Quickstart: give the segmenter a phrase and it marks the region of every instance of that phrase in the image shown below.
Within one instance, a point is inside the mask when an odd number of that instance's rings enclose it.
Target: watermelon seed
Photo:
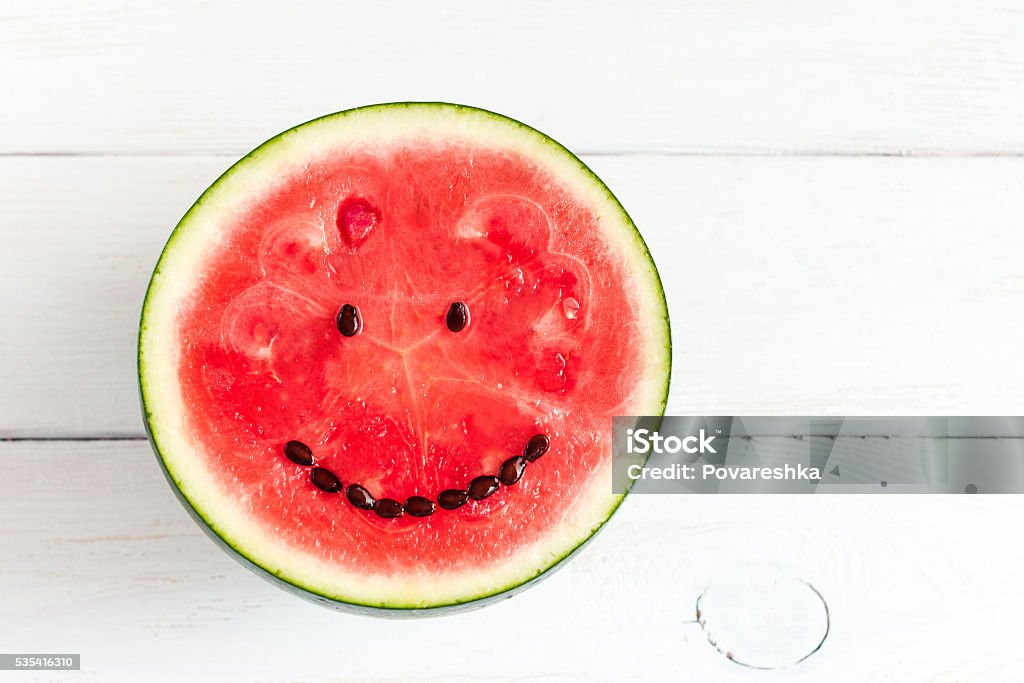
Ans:
[[[347,498],[352,505],[358,508],[366,510],[374,509],[375,500],[365,487],[358,484],[351,484],[346,491]]]
[[[434,513],[436,507],[434,502],[422,496],[412,496],[406,500],[404,507],[406,511],[412,516],[419,517],[425,517]]]
[[[360,332],[362,326],[360,316],[357,308],[350,304],[344,304],[339,311],[337,318],[337,326],[342,335],[346,337],[350,337],[354,336]]]
[[[467,306],[462,302],[453,302],[446,316],[446,324],[449,330],[456,333],[461,331],[469,324],[469,312]]]
[[[306,444],[296,440],[293,440],[286,443],[284,447],[284,451],[289,460],[301,466],[312,466],[314,462],[312,451]]]
[[[489,475],[484,475],[475,478],[471,481],[468,490],[469,496],[475,500],[482,500],[490,496],[498,490],[500,486],[500,482],[497,477]]]
[[[329,470],[321,467],[315,467],[311,473],[311,480],[313,484],[325,492],[334,493],[338,492],[343,487],[337,476]]]
[[[546,453],[550,446],[550,440],[545,434],[537,434],[530,438],[524,450],[523,456],[527,462],[534,462]]]
[[[468,498],[468,494],[466,490],[448,489],[441,492],[438,497],[438,504],[443,508],[447,510],[453,510],[459,508],[467,502]]]
[[[376,514],[383,518],[396,518],[404,515],[404,508],[402,504],[395,500],[389,498],[377,499],[374,504],[373,509]]]
[[[522,476],[527,464],[526,459],[522,456],[515,456],[505,461],[499,469],[498,478],[502,484],[509,486],[518,482]]]

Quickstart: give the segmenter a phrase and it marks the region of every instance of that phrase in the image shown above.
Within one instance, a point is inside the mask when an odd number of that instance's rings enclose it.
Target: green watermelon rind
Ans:
[[[617,495],[601,521],[573,546],[559,554],[553,554],[549,562],[537,568],[532,576],[519,577],[503,587],[464,599],[424,604],[421,597],[407,604],[391,603],[374,604],[342,595],[332,595],[288,578],[281,572],[264,567],[202,511],[185,493],[182,482],[175,476],[164,455],[154,425],[154,416],[150,406],[156,402],[156,398],[147,398],[145,375],[145,336],[152,300],[160,279],[161,267],[188,225],[190,218],[218,187],[250,162],[270,152],[293,133],[311,124],[325,122],[365,111],[401,108],[445,109],[488,117],[524,131],[570,160],[619,212],[622,225],[632,229],[632,236],[648,262],[656,289],[654,293],[661,308],[662,318],[651,323],[662,325],[665,344],[664,379],[657,416],[663,415],[668,398],[672,364],[671,326],[664,287],[650,250],[628,213],[604,182],[581,160],[567,148],[543,133],[515,119],[478,107],[442,102],[400,102],[370,105],[341,111],[316,118],[288,129],[264,142],[233,164],[206,189],[178,222],[162,251],[147,288],[140,317],[137,365],[141,403],[146,432],[162,471],[182,505],[209,537],[250,570],[281,587],[308,600],[344,611],[367,613],[376,616],[395,617],[442,614],[472,610],[515,595],[549,575],[582,549],[609,521],[625,499],[629,489]]]

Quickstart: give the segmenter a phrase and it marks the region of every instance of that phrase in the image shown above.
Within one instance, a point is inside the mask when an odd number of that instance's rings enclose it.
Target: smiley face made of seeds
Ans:
[[[478,473],[459,486],[429,470],[433,449],[447,445],[446,460],[453,449],[477,441],[474,428],[488,402],[495,408],[481,446],[485,468],[496,456],[485,436],[496,435],[503,446],[520,429],[546,429],[542,412],[574,387],[573,367],[578,348],[573,332],[585,332],[589,283],[585,265],[550,250],[550,219],[536,202],[511,194],[485,194],[449,220],[454,232],[444,236],[458,243],[447,258],[459,261],[443,268],[443,282],[422,273],[412,282],[406,265],[403,280],[409,285],[403,302],[382,300],[365,280],[382,277],[400,249],[386,234],[389,229],[408,233],[412,224],[428,228],[439,223],[422,216],[422,200],[410,202],[419,212],[411,216],[379,193],[349,195],[340,200],[334,220],[325,226],[315,212],[290,216],[264,233],[255,255],[262,277],[228,302],[221,317],[220,351],[240,353],[248,362],[225,379],[234,387],[238,376],[263,378],[260,388],[247,383],[245,399],[279,393],[283,411],[293,399],[290,388],[301,378],[300,393],[311,382],[309,358],[318,358],[311,381],[329,383],[334,368],[343,368],[350,379],[361,366],[372,369],[355,395],[345,383],[324,395],[349,399],[336,407],[342,414],[367,409],[353,424],[339,423],[333,410],[319,423],[305,417],[278,449],[290,462],[309,469],[309,482],[323,494],[342,493],[351,505],[386,519],[430,516],[440,509],[456,510],[470,501],[481,501],[520,481],[528,465],[547,453],[552,442],[546,432],[529,434],[489,472]],[[376,439],[364,432],[368,423],[386,434],[397,429],[417,445],[405,453],[379,454],[372,459],[387,462],[389,472],[419,468],[427,484],[411,493],[400,484],[390,496],[388,482],[378,469],[361,467],[357,447],[367,450]],[[484,283],[462,286],[456,295],[465,296],[425,315],[418,309],[436,306],[445,282],[459,278],[450,266],[488,274]],[[479,329],[494,341],[475,340],[452,353],[453,335],[468,337]],[[395,333],[406,315],[420,328],[418,339]],[[484,371],[466,369],[472,353],[485,355]],[[343,302],[332,312],[325,293],[336,287]],[[200,364],[208,372],[223,366],[213,357]],[[454,414],[444,410],[453,400],[466,408]],[[504,328],[514,320],[526,334],[515,334]],[[388,408],[390,398],[400,395],[407,404]],[[265,431],[273,420],[265,418],[251,424]],[[468,451],[462,460],[468,470],[474,458]],[[438,399],[454,387],[457,398]],[[453,445],[448,438],[451,431],[462,432]],[[346,285],[349,274],[360,291]],[[450,486],[431,492],[428,484]],[[350,472],[359,472],[367,479],[357,481]],[[380,253],[374,253],[374,239],[381,243]],[[541,343],[529,338],[543,331]],[[361,262],[377,265],[360,271]],[[427,294],[411,287],[418,281]],[[219,291],[232,289],[218,282]]]

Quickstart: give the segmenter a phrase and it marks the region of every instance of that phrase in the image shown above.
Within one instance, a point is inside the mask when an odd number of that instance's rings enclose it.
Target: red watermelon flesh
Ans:
[[[263,162],[260,179],[239,184],[226,201],[196,204],[205,241],[178,270],[173,313],[161,315],[163,344],[175,361],[158,373],[176,403],[175,440],[190,445],[189,463],[176,468],[161,440],[159,393],[147,392],[145,363],[140,360],[146,406],[157,447],[177,486],[215,532],[242,554],[286,581],[337,601],[389,607],[427,607],[481,598],[531,578],[583,541],[618,505],[608,477],[612,415],[661,412],[667,380],[667,330],[663,304],[651,263],[630,225],[610,225],[606,191],[603,204],[534,148],[482,133],[468,133],[442,125],[339,144],[322,134],[323,148],[304,145]],[[376,498],[436,497],[444,489],[463,489],[478,475],[493,475],[537,433],[550,437],[550,451],[527,467],[521,479],[485,499],[423,517],[382,518],[312,484],[309,470],[284,457],[284,443],[296,439],[310,446],[317,465],[333,472],[344,484],[360,483]],[[345,303],[357,308],[362,328],[352,337],[339,334],[337,315]],[[466,328],[453,333],[444,322],[453,302],[463,302],[470,313]],[[216,492],[205,505],[188,494],[190,486]],[[261,533],[274,552],[259,552]]]

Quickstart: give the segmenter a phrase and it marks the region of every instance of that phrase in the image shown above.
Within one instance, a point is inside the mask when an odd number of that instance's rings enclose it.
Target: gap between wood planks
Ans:
[[[148,441],[148,437],[143,435],[127,434],[92,435],[72,435],[42,436],[0,436],[0,443],[43,442],[142,442]]]
[[[623,148],[598,150],[580,149],[569,150],[578,157],[630,157],[709,158],[897,158],[920,159],[1006,159],[1024,158],[1024,150],[986,150],[964,151],[883,149],[856,151],[817,149],[798,150],[744,149],[673,149]],[[0,151],[0,158],[211,158],[239,159],[252,150],[227,151],[221,150],[152,150],[75,151],[56,150],[18,151]]]

